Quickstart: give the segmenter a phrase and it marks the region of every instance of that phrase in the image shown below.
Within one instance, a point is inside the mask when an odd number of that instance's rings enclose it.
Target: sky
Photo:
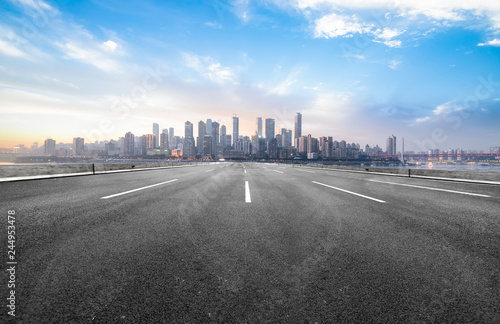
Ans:
[[[485,149],[500,145],[500,0],[411,0],[401,1],[366,0],[235,0],[166,1],[154,0],[135,1],[113,0],[2,0],[0,4],[0,147],[8,148],[18,144],[29,146],[36,141],[42,144],[47,137],[68,144],[75,137],[84,137],[87,142],[117,139],[129,131],[138,136],[152,132],[152,123],[159,123],[160,129],[174,127],[177,135],[184,136],[184,122],[192,121],[196,135],[198,122],[209,118],[227,126],[227,133],[232,133],[232,116],[237,115],[240,121],[240,135],[254,135],[256,117],[275,118],[277,128],[293,129],[295,112],[302,112],[302,135],[331,136],[336,140],[384,147],[387,136],[405,137],[405,150],[423,151],[430,148],[451,149]]]

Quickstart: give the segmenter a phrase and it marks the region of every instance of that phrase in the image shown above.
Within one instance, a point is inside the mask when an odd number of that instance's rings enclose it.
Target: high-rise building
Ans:
[[[246,136],[244,136],[243,139],[243,147],[242,149],[244,154],[246,155],[250,155],[252,151],[251,147],[252,147],[251,141],[250,137]]]
[[[52,156],[55,155],[56,151],[56,141],[52,139],[46,139],[44,143],[44,154],[48,156]]]
[[[251,138],[252,144],[252,154],[254,158],[256,158],[258,157],[259,139],[258,132],[256,131],[254,135],[253,134]]]
[[[183,147],[183,157],[188,158],[194,158],[196,154],[195,150],[196,146],[195,145],[195,141],[193,135],[193,125],[190,121],[186,121],[185,124],[185,135]]]
[[[186,121],[185,124],[185,138],[192,137],[193,137],[193,125],[190,121]]]
[[[212,158],[212,137],[213,136],[205,134],[203,140],[203,157],[206,158]]]
[[[73,138],[73,155],[77,155],[78,156],[82,154],[84,150],[84,138],[76,137],[77,138]]]
[[[264,153],[266,149],[266,142],[264,138],[259,137],[257,132],[251,137],[252,147],[252,157],[255,158],[262,158],[264,157]]]
[[[206,125],[204,121],[199,121],[198,126],[197,148],[197,154],[203,156],[203,149],[204,141],[204,137],[206,134]]]
[[[276,138],[272,138],[267,141],[267,146],[268,158],[272,159],[276,159],[278,157],[277,142]]]
[[[130,132],[129,132],[125,134],[124,141],[123,154],[126,156],[132,156],[135,154],[134,149],[134,143],[135,141],[134,134]]]
[[[256,130],[257,134],[261,139],[263,135],[262,132],[262,117],[257,117],[256,122]]]
[[[236,143],[238,142],[239,136],[239,118],[235,116],[233,118],[233,136],[232,134],[233,142],[233,148],[236,149]]]
[[[218,122],[212,122],[212,128],[211,132],[212,138],[212,154],[215,155],[216,155],[217,149],[218,144],[219,146],[219,126],[220,126]]]
[[[155,139],[154,148],[160,147],[159,146],[159,141],[160,137],[159,134],[159,125],[157,123],[153,123],[153,134],[155,135]]]
[[[267,142],[275,137],[275,120],[270,118],[269,118],[265,120],[265,132],[266,136],[265,137]]]
[[[162,154],[166,152],[165,151],[169,149],[169,145],[168,130],[166,133],[165,131],[160,134],[160,146],[159,146],[161,150]]]
[[[146,148],[148,149],[152,149],[156,148],[155,145],[157,141],[156,140],[156,136],[153,134],[148,134],[146,135],[147,141]]]
[[[278,146],[281,146],[285,148],[290,148],[292,145],[292,131],[284,128],[282,128],[281,131],[282,144],[278,143]]]
[[[211,135],[212,133],[212,121],[211,119],[207,119],[206,126],[206,134]]]
[[[386,142],[386,151],[388,155],[393,155],[397,154],[396,139],[397,138],[393,135],[389,136]]]
[[[283,147],[283,136],[281,134],[277,134],[275,138],[276,138],[276,143],[277,147]]]
[[[308,137],[306,136],[302,136],[297,140],[298,142],[298,153],[301,155],[306,155],[308,151]]]
[[[220,142],[223,149],[223,150],[228,146],[226,134],[226,126],[224,125],[223,124],[220,128]]]
[[[319,143],[318,139],[313,137],[310,134],[307,136],[308,140],[307,149],[307,153],[319,153]]]
[[[169,145],[172,149],[174,146],[174,137],[175,137],[174,133],[174,129],[175,128],[171,127],[169,129]]]
[[[294,144],[297,149],[298,147],[298,139],[302,137],[302,116],[300,112],[297,112],[295,118],[295,122],[294,139]]]
[[[144,135],[140,137],[140,142],[138,154],[139,155],[143,156],[147,155],[148,143],[148,135]]]

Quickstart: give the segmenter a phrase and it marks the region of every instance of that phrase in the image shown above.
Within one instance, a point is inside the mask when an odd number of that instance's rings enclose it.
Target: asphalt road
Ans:
[[[16,323],[394,323],[500,323],[500,186],[429,180],[265,164],[228,162],[194,167],[4,183],[0,184],[2,223],[2,246],[7,240],[7,210],[16,210]],[[3,303],[9,295],[7,287],[8,272],[3,272],[1,290]],[[0,321],[12,320],[3,304]]]

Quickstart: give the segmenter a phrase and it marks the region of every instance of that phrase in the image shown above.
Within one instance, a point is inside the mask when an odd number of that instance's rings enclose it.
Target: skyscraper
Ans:
[[[269,118],[265,120],[265,127],[266,141],[270,141],[269,140],[274,138],[275,136],[275,120],[270,118]]]
[[[133,156],[135,152],[134,151],[134,143],[135,141],[134,134],[130,132],[128,132],[127,134],[126,132],[124,139],[124,143],[123,154],[126,156]]]
[[[223,150],[224,149],[228,146],[227,142],[226,131],[226,126],[224,125],[223,124],[220,128],[220,142],[222,146]]]
[[[153,123],[153,134],[155,135],[156,139],[155,143],[154,144],[154,148],[160,147],[159,146],[159,125],[157,123]]]
[[[207,119],[206,126],[206,134],[211,135],[212,133],[212,121],[211,119]]]
[[[294,144],[297,149],[298,147],[298,139],[302,137],[302,116],[300,112],[297,112],[295,117],[295,121],[294,140]]]
[[[45,155],[51,156],[55,155],[56,147],[55,149],[56,143],[56,141],[52,139],[46,139],[44,143],[44,151]]]
[[[77,156],[82,154],[84,150],[84,138],[76,137],[77,138],[73,138],[73,155],[77,155]]]
[[[185,135],[183,149],[183,157],[187,158],[191,158],[195,157],[195,141],[193,135],[193,125],[190,121],[186,121],[185,124]]]
[[[156,136],[153,134],[148,134],[146,135],[147,139],[147,149],[154,149],[155,147],[156,141],[157,143]]]
[[[256,128],[257,136],[261,138],[263,134],[262,133],[262,117],[257,117],[256,122]]]
[[[202,156],[205,158],[212,158],[212,136],[207,134],[205,134],[203,140],[203,152]]]
[[[198,128],[197,147],[197,154],[203,156],[203,149],[204,141],[204,137],[206,134],[206,126],[205,122],[200,120],[198,124]]]
[[[284,128],[281,129],[282,143],[278,143],[279,147],[281,145],[282,147],[289,148],[292,146],[292,131]]]
[[[239,138],[239,118],[235,116],[233,118],[233,133],[232,137],[233,143],[233,148],[236,149],[236,144]]]
[[[148,136],[146,135],[144,135],[140,137],[140,143],[139,148],[138,155],[144,156],[147,155],[148,141]]]
[[[159,146],[162,152],[162,153],[166,153],[164,152],[169,149],[169,144],[168,133],[169,132],[164,130],[160,135],[160,146]]]
[[[212,122],[212,128],[211,132],[212,138],[212,154],[215,155],[217,154],[217,147],[219,144],[219,123],[217,122]]]
[[[175,128],[171,127],[169,129],[169,145],[172,149],[174,142],[174,129]]]
[[[386,142],[386,151],[388,155],[393,155],[397,154],[396,139],[397,138],[393,135],[389,136]]]
[[[193,137],[193,125],[190,121],[186,121],[185,124],[185,138],[192,137]]]

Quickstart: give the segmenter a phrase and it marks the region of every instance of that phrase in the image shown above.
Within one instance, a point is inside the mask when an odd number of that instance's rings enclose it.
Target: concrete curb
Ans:
[[[198,165],[182,165],[180,166],[157,167],[149,168],[130,169],[101,171],[87,172],[72,173],[60,174],[40,175],[32,176],[24,176],[16,177],[0,178],[0,183],[5,182],[12,182],[34,180],[60,178],[80,176],[98,175],[114,173],[130,172],[137,171],[146,171],[164,169],[168,169],[188,167],[194,167]]]
[[[319,169],[327,171],[344,172],[356,173],[371,174],[388,176],[392,176],[408,178],[424,179],[433,180],[447,181],[462,182],[480,184],[496,185],[500,185],[500,182],[496,181],[482,180],[468,179],[454,178],[436,177],[428,176],[414,175],[391,173],[375,172],[355,170],[344,170],[331,168],[327,168],[306,166],[301,165],[300,168],[307,168],[317,170]]]

